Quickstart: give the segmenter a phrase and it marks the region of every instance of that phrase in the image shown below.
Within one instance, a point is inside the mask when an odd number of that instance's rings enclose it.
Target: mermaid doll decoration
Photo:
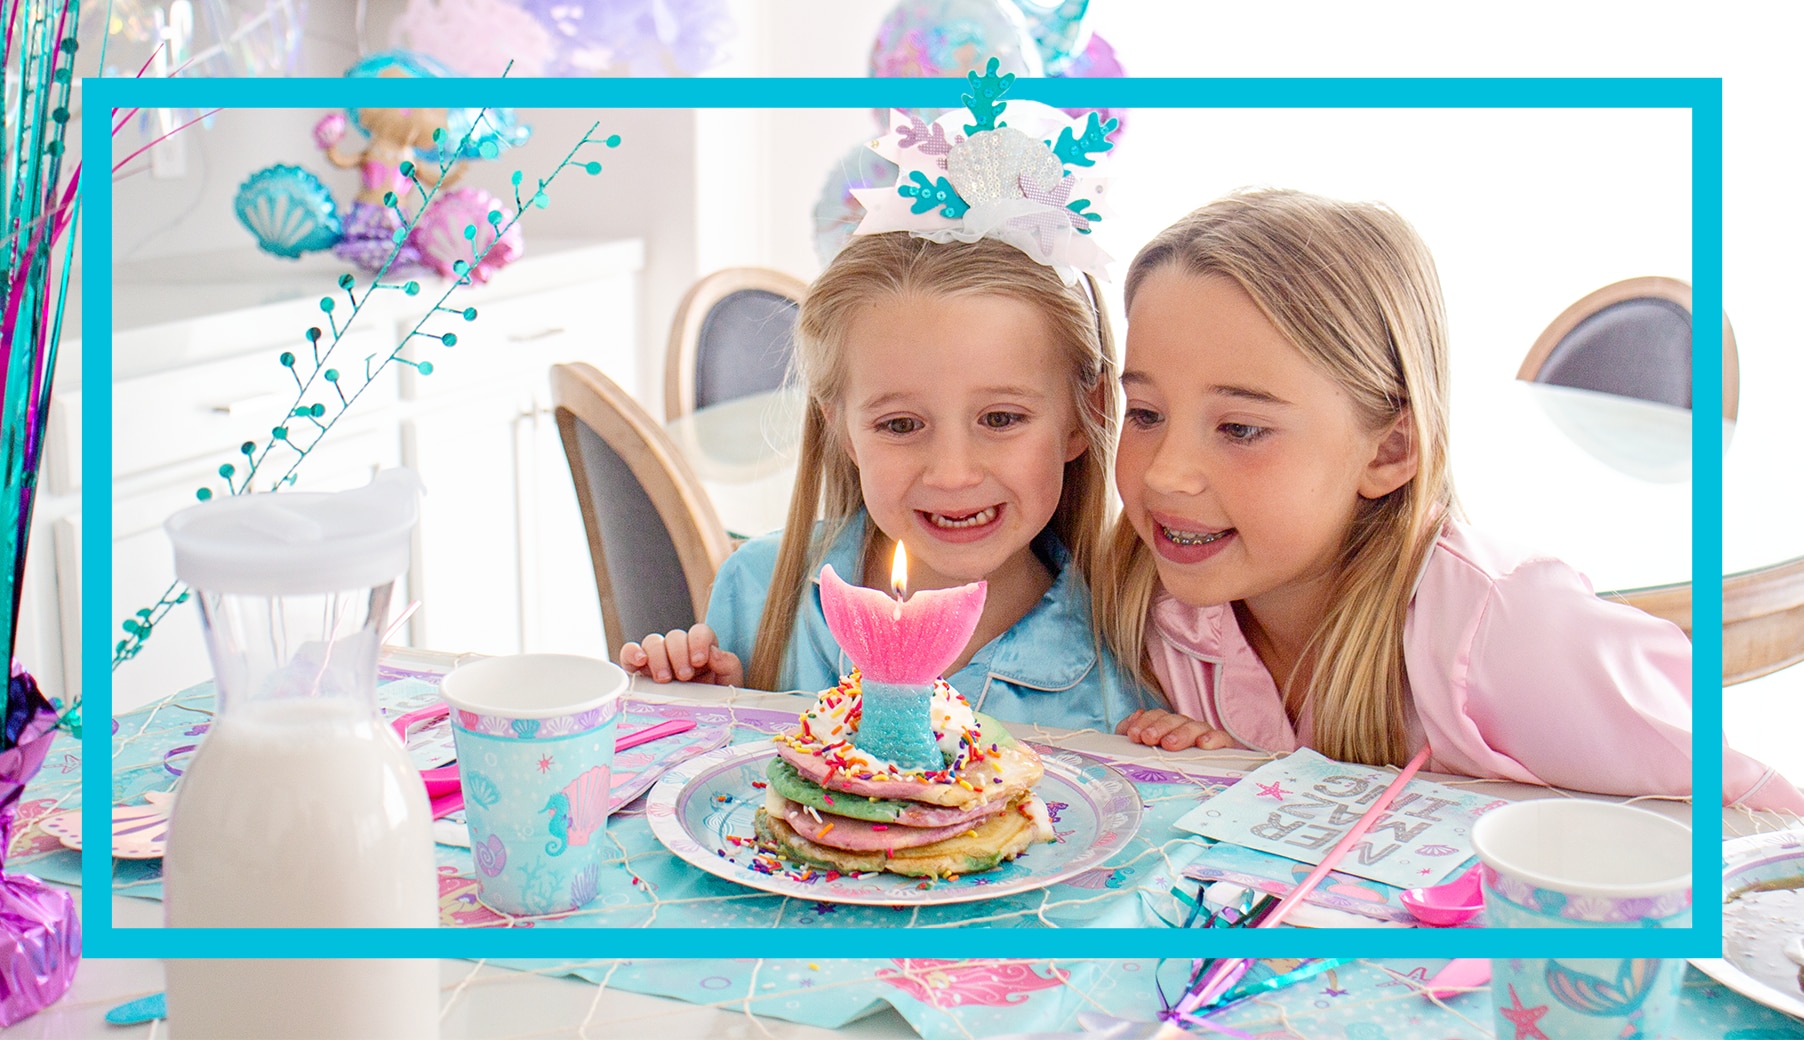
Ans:
[[[328,188],[306,168],[283,164],[258,171],[241,186],[235,204],[240,219],[267,252],[291,258],[329,247],[340,258],[368,272],[398,273],[425,267],[451,277],[459,260],[468,265],[468,276],[479,282],[523,252],[517,224],[497,240],[498,221],[489,214],[508,215],[499,200],[477,187],[453,187],[463,174],[462,159],[493,158],[528,139],[531,130],[516,123],[511,109],[421,108],[355,108],[327,114],[313,128],[315,142],[333,166],[357,170],[361,180],[349,209],[340,218]],[[432,59],[405,51],[387,51],[363,57],[345,75],[356,78],[443,77],[454,74]],[[425,196],[439,188],[427,213],[420,211]],[[350,128],[358,130],[364,139],[359,148]]]

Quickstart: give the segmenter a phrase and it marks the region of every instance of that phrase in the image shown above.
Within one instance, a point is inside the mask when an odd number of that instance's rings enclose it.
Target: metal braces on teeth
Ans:
[[[1173,544],[1187,547],[1208,544],[1220,539],[1227,534],[1228,530],[1221,531],[1203,535],[1193,535],[1186,532],[1179,532],[1161,525],[1162,531]]]

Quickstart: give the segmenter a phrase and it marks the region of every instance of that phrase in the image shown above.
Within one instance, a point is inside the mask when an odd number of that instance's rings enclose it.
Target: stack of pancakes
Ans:
[[[756,833],[791,858],[846,873],[884,871],[919,877],[948,877],[990,869],[1039,842],[1056,840],[1046,807],[1031,790],[1044,771],[1036,751],[1016,741],[998,721],[972,711],[961,696],[942,681],[935,684],[932,725],[946,762],[944,770],[908,773],[871,758],[851,743],[861,714],[860,679],[856,671],[800,717],[797,728],[778,735],[779,754],[769,766],[766,805],[756,814]]]

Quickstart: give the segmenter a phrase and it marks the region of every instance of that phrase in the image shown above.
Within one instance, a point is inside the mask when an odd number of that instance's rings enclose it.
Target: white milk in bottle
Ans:
[[[250,494],[192,507],[169,520],[178,574],[200,601],[218,694],[218,712],[177,788],[164,867],[166,919],[170,927],[435,927],[439,915],[430,812],[422,780],[376,705],[376,656],[395,580],[406,570],[418,485],[410,471],[384,471],[366,488],[335,494]],[[438,967],[436,960],[295,960],[172,960],[166,962],[170,1029],[174,1037],[437,1037]]]

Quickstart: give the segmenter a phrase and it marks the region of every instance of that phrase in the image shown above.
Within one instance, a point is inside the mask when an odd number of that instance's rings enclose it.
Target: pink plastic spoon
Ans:
[[[464,801],[457,765],[453,763],[436,769],[422,771],[430,802],[432,819],[437,820],[464,807]],[[614,745],[617,753],[637,746],[693,729],[697,723],[692,719],[672,719],[619,737]],[[433,709],[426,709],[422,712],[410,713],[394,721],[395,728],[403,732],[413,722],[435,717]],[[441,704],[436,714],[443,715],[449,708]]]
[[[1445,927],[1458,925],[1468,920],[1483,909],[1479,864],[1475,864],[1452,880],[1439,885],[1406,890],[1400,897],[1404,905],[1417,920],[1430,926]]]
[[[456,764],[452,764],[420,771],[430,799],[436,800],[460,792],[460,783]],[[416,724],[431,722],[448,715],[451,707],[442,701],[407,713],[393,720],[391,724],[399,737],[405,742],[408,730]]]

